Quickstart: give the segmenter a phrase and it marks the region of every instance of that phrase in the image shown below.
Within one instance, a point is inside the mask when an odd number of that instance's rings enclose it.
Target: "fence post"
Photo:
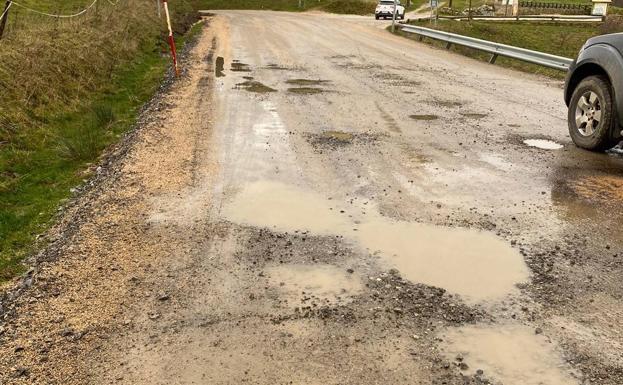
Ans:
[[[0,39],[2,38],[4,30],[6,25],[6,21],[8,18],[8,12],[9,8],[11,5],[11,0],[6,0],[5,6],[2,15],[2,20],[0,20]]]

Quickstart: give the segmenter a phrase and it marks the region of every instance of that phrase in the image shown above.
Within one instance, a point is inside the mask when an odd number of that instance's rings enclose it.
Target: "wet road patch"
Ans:
[[[539,149],[550,150],[556,150],[561,149],[564,147],[563,145],[551,140],[543,139],[526,139],[522,142],[526,145],[530,147],[534,147]]]
[[[590,201],[601,201],[608,204],[619,202],[623,202],[623,177],[614,175],[587,175],[576,180],[568,181],[568,184],[576,194]]]
[[[555,345],[544,336],[536,333],[534,329],[521,325],[505,325],[473,326],[453,328],[440,335],[442,342],[441,350],[446,359],[454,363],[460,371],[466,374],[474,374],[481,379],[489,381],[483,383],[494,383],[530,385],[573,385],[579,383],[572,374],[571,368],[563,360]]]
[[[467,118],[472,119],[480,119],[484,118],[488,116],[488,114],[484,113],[478,113],[464,112],[460,112],[460,115]]]
[[[276,182],[264,181],[249,184],[224,208],[223,213],[226,218],[236,223],[268,228],[274,231],[307,231],[315,235],[341,235],[378,258],[388,269],[396,268],[402,276],[411,281],[445,289],[452,293],[458,294],[468,303],[500,300],[509,295],[517,292],[516,285],[529,280],[529,271],[521,255],[507,243],[490,233],[463,228],[453,228],[394,220],[381,216],[373,206],[347,212],[337,204],[309,190]]]
[[[216,59],[215,73],[216,77],[223,77],[225,76],[224,71],[224,58],[220,56]]]
[[[289,70],[290,68],[273,63],[270,63],[264,67],[265,69],[274,70]]]
[[[252,80],[247,80],[247,81],[240,83],[236,84],[236,88],[239,89],[243,89],[250,92],[259,93],[265,93],[276,92],[276,90],[272,88],[267,86],[260,82]]]
[[[231,63],[230,67],[231,71],[236,72],[251,72],[251,69],[249,65],[235,60]]]
[[[298,78],[296,79],[290,79],[285,82],[289,84],[300,86],[317,86],[331,82],[327,80],[305,79]]]
[[[414,120],[424,121],[428,121],[437,120],[439,117],[437,115],[431,114],[413,114],[408,116]]]
[[[309,95],[322,93],[327,91],[325,90],[320,88],[310,87],[291,87],[293,88],[288,88],[288,92],[296,94]]]
[[[329,305],[345,303],[350,296],[361,293],[363,286],[358,276],[350,273],[345,269],[325,264],[283,264],[265,269],[265,274],[268,275],[270,284],[278,289],[287,300],[289,305],[295,307]]]

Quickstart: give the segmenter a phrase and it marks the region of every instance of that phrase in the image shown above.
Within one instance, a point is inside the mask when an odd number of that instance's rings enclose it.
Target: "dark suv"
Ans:
[[[600,151],[614,147],[617,143],[623,139],[621,133],[623,121],[623,33],[617,33],[591,38],[585,43],[568,72],[565,84],[565,101],[568,107],[568,123],[570,135],[576,145],[589,150]]]

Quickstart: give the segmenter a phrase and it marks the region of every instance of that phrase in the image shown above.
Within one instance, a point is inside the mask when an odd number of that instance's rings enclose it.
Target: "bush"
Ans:
[[[376,6],[376,2],[371,1],[367,0],[336,0],[330,2],[322,7],[322,9],[328,12],[334,13],[345,14],[357,14],[362,15],[373,14],[375,10]]]

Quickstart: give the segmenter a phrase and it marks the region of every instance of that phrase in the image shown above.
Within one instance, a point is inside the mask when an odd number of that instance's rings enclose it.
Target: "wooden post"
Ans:
[[[472,15],[472,0],[469,0],[468,13],[468,21],[471,21]]]
[[[2,38],[8,17],[8,12],[9,8],[11,5],[11,0],[6,0],[5,6],[2,15],[2,20],[0,20],[0,39]]]

